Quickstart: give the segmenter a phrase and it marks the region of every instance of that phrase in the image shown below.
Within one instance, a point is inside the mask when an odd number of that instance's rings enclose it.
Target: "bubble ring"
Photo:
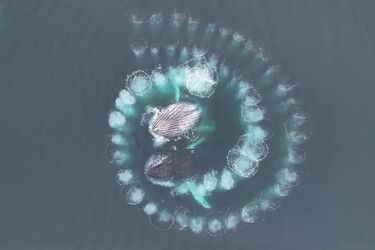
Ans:
[[[188,228],[195,233],[205,232],[210,235],[216,236],[228,231],[236,230],[240,225],[256,222],[263,218],[265,212],[275,209],[279,206],[282,199],[289,194],[294,185],[299,183],[300,171],[297,167],[305,158],[299,147],[307,138],[305,127],[307,117],[300,110],[290,93],[293,87],[283,78],[279,67],[272,65],[269,59],[264,56],[263,48],[255,47],[252,40],[246,40],[242,34],[210,24],[205,26],[190,16],[173,14],[170,23],[163,24],[162,17],[159,12],[157,22],[153,23],[152,18],[141,23],[137,21],[137,32],[140,24],[156,29],[155,25],[167,26],[169,33],[179,32],[185,22],[188,35],[183,42],[176,40],[169,44],[148,48],[149,42],[138,42],[131,47],[140,66],[145,66],[144,58],[146,54],[155,61],[151,70],[137,70],[127,76],[125,88],[121,90],[115,102],[115,110],[110,112],[108,122],[114,132],[111,137],[111,143],[114,148],[110,160],[120,169],[117,175],[117,182],[124,187],[127,201],[130,205],[142,205],[145,212],[153,223],[164,224],[163,228],[167,229],[173,225],[177,230],[184,230]],[[156,95],[165,97],[164,102],[178,102],[184,99],[195,102],[205,102],[218,93],[219,89],[224,93],[228,88],[239,105],[240,121],[243,132],[226,155],[226,166],[219,169],[210,169],[201,175],[196,175],[178,182],[172,180],[163,183],[169,190],[170,199],[182,199],[191,194],[199,205],[207,210],[212,208],[205,198],[228,191],[255,176],[269,152],[278,155],[278,168],[273,174],[273,181],[241,206],[223,214],[223,212],[191,211],[185,206],[164,206],[162,200],[155,200],[143,186],[137,165],[132,156],[143,147],[136,146],[139,142],[131,140],[132,134],[140,132],[139,124],[149,124],[160,113],[159,102],[150,103],[151,98]],[[271,135],[264,122],[274,117],[278,120],[277,142],[284,142],[282,150],[271,151],[266,141]],[[201,143],[193,132],[172,140],[179,141],[182,137],[192,142],[189,149],[194,151],[197,143]],[[212,43],[214,34],[219,38],[214,46],[224,49],[224,55],[215,52],[217,48],[207,50],[205,45]],[[153,147],[157,148],[171,140],[154,136]],[[195,35],[199,27],[204,34],[199,41]],[[154,40],[156,36],[151,33],[149,40]],[[234,65],[240,65],[239,69],[233,70]],[[164,59],[158,58],[163,53]],[[250,76],[257,75],[255,79]],[[180,34],[175,34],[178,39]],[[193,40],[195,45],[191,46]]]

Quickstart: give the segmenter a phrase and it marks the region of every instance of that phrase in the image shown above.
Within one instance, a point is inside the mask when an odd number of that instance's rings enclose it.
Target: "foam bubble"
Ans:
[[[292,164],[298,164],[304,161],[306,156],[305,157],[305,153],[300,149],[298,148],[289,148],[288,151],[287,161]]]
[[[236,86],[237,90],[237,95],[240,99],[244,99],[246,96],[248,92],[250,87],[250,83],[246,81],[242,80],[240,80],[237,84]]]
[[[267,138],[268,134],[267,130],[266,130],[260,126],[254,125],[250,125],[252,126],[249,126],[246,134],[240,137],[239,142],[239,144],[241,140],[244,140],[248,142],[254,143],[256,144],[261,143]]]
[[[186,19],[186,15],[187,14],[183,13],[174,12],[171,17],[171,18],[170,22],[173,27],[176,28],[180,27],[185,20]]]
[[[197,233],[201,233],[203,230],[205,223],[205,222],[204,218],[200,217],[192,217],[190,221],[190,228],[192,232]]]
[[[225,220],[225,226],[227,230],[235,230],[237,228],[241,221],[240,215],[238,213],[232,212],[230,212],[226,215]]]
[[[150,51],[151,55],[154,59],[158,59],[160,47],[160,44],[155,43],[150,46]]]
[[[203,196],[203,197],[207,195],[207,191],[204,186],[203,184],[199,184],[198,186],[197,184],[197,188],[196,191],[197,195],[202,196]]]
[[[198,63],[188,71],[186,87],[191,94],[196,96],[205,98],[209,97],[214,93],[217,82],[215,78],[215,74],[214,69],[210,68],[207,64],[204,64]]]
[[[172,225],[173,221],[173,214],[170,210],[170,206],[168,204],[161,202],[163,203],[158,204],[157,207],[158,208],[157,212],[151,215],[150,214],[149,220],[150,218],[150,223],[157,229],[161,230],[165,230],[169,229]]]
[[[219,216],[215,216],[209,219],[208,218],[207,225],[207,233],[213,236],[217,236],[223,234],[225,231],[224,223],[223,222]]]
[[[246,40],[245,38],[242,34],[238,32],[234,32],[232,36],[233,40],[234,41],[238,43],[242,43],[243,42]]]
[[[252,202],[248,204],[241,209],[241,219],[246,223],[252,223],[256,222],[259,218],[259,207],[254,203]]]
[[[117,183],[120,185],[126,185],[130,184],[133,180],[134,176],[132,170],[128,169],[121,169],[117,174]]]
[[[288,167],[290,168],[284,168],[277,173],[276,175],[277,183],[281,184],[290,185],[292,186],[297,184],[300,178],[297,172],[294,168]]]
[[[221,179],[220,180],[220,184],[223,189],[228,190],[233,189],[235,185],[235,181],[233,177],[233,176],[230,171],[225,169],[225,170],[222,171]]]
[[[256,105],[252,106],[244,105],[242,105],[241,110],[241,115],[244,120],[248,122],[254,123],[262,121],[264,118],[265,113],[264,110],[263,110]]]
[[[285,131],[288,139],[292,142],[296,144],[303,144],[308,138],[306,132],[301,129],[297,127],[292,125],[291,127],[289,123],[286,123],[285,126]]]
[[[258,202],[259,208],[260,210],[265,211],[271,211],[277,209],[281,204],[281,202],[280,197],[275,196],[273,192],[272,193],[268,191],[266,193],[261,196]]]
[[[126,118],[118,111],[112,111],[109,115],[108,124],[109,122],[110,127],[112,127],[114,129],[122,129],[126,122]]]
[[[308,129],[306,124],[307,116],[300,111],[300,110],[296,108],[292,113],[290,117],[285,123],[284,128],[285,126],[285,132],[287,136],[290,141],[296,144],[301,144],[305,142],[308,138],[307,131]]]
[[[128,191],[126,195],[126,200],[129,205],[136,205],[140,204],[143,200],[145,195],[145,191],[139,186],[132,186]]]
[[[135,104],[136,100],[136,98],[128,91],[124,89],[120,91],[119,96],[120,99],[124,105],[131,105]]]
[[[256,174],[256,173],[258,169],[259,162],[260,161],[251,159],[245,154],[242,151],[238,146],[235,147],[229,151],[227,157],[227,163],[230,169],[239,176],[246,178],[249,178]]]
[[[189,210],[185,208],[179,208],[174,215],[174,224],[175,228],[179,230],[183,230],[187,228],[188,227],[190,222],[189,221],[190,216],[189,215]]]
[[[112,143],[116,145],[120,145],[123,146],[128,144],[128,143],[127,139],[123,136],[119,134],[114,134],[113,136],[112,134],[111,141]]]
[[[172,194],[175,195],[181,196],[184,195],[188,194],[190,192],[189,187],[187,184],[187,182],[182,182],[181,184],[177,186],[173,191],[172,189]]]
[[[112,155],[112,161],[118,165],[122,165],[123,164],[128,160],[129,160],[130,157],[128,153],[124,151],[120,150],[115,150]]]
[[[227,28],[223,27],[221,27],[220,30],[220,34],[222,38],[223,39],[224,39],[231,34],[231,30]]]
[[[154,82],[156,86],[161,87],[159,86],[164,86],[168,81],[166,76],[159,70],[155,70],[154,72],[153,70],[152,76],[152,78],[151,76],[153,82]]]
[[[216,173],[214,172],[209,172],[211,173],[206,173],[203,178],[203,184],[206,190],[210,192],[214,190],[216,188],[218,180],[217,181]]]
[[[276,183],[273,188],[274,193],[279,196],[281,197],[285,197],[289,195],[293,187],[293,185],[283,182],[279,182],[281,183]]]
[[[168,78],[171,82],[173,84],[176,86],[184,86],[186,83],[186,69],[183,67],[170,67],[167,74],[168,74]]]
[[[267,156],[269,151],[268,147],[266,143],[261,143],[255,144],[250,141],[241,141],[238,143],[239,149],[240,149],[242,154],[246,155],[249,159],[257,161],[261,161]]]
[[[296,85],[294,85],[286,83],[282,83],[278,85],[276,89],[276,94],[280,96],[286,96],[292,89],[296,87]]]
[[[126,83],[130,91],[134,94],[138,96],[141,96],[145,94],[150,89],[152,85],[148,75],[145,72],[141,71],[136,71],[127,78],[127,83]]]
[[[163,223],[171,222],[173,217],[172,218],[172,214],[165,210],[161,210],[159,213],[159,221]]]
[[[163,22],[163,14],[161,13],[155,13],[151,15],[149,22],[150,22],[150,26],[154,32],[157,31],[159,31]]]
[[[248,89],[247,93],[243,98],[243,104],[247,106],[252,106],[256,105],[260,102],[261,98],[259,93],[258,92],[255,88],[256,87],[250,86]]]
[[[147,41],[138,41],[131,44],[131,49],[134,54],[136,57],[140,57],[140,56],[144,55],[147,49],[148,45]]]
[[[127,117],[134,115],[135,111],[133,107],[127,104],[124,100],[119,97],[120,98],[116,98],[115,105],[116,108],[123,114]]]
[[[271,83],[276,77],[280,72],[280,67],[275,65],[273,65],[269,67],[263,75],[262,77],[262,81],[265,83]]]
[[[157,213],[157,205],[155,203],[151,202],[149,203],[147,203],[144,207],[143,209],[146,214],[149,215],[153,215]]]

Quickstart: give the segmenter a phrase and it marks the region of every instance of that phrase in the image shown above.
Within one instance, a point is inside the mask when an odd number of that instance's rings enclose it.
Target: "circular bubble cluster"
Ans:
[[[171,228],[216,236],[229,231],[235,231],[243,225],[257,222],[264,218],[264,213],[277,208],[283,198],[289,195],[293,187],[299,183],[302,173],[300,163],[306,158],[301,147],[307,139],[307,116],[302,112],[292,94],[295,87],[265,55],[264,50],[242,34],[212,23],[204,23],[184,13],[173,12],[170,16],[159,13],[138,16],[137,12],[128,16],[133,29],[133,42],[130,47],[138,70],[128,75],[124,85],[115,101],[115,108],[109,113],[108,124],[112,128],[110,156],[112,162],[118,168],[117,181],[122,187],[127,204],[140,206],[156,228],[163,230]]]

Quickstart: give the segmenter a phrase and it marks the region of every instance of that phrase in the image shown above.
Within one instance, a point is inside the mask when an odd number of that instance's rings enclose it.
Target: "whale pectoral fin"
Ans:
[[[186,183],[188,184],[187,185],[189,189],[189,190],[193,197],[196,202],[203,207],[207,209],[211,209],[212,208],[211,206],[203,195],[199,193],[197,189],[197,185],[194,183],[190,181]]]
[[[193,150],[205,141],[208,139],[205,137],[201,137],[191,143],[186,147],[186,149]]]
[[[173,84],[174,89],[175,101],[178,102],[180,101],[181,96],[181,92],[179,86],[178,86],[175,84]]]

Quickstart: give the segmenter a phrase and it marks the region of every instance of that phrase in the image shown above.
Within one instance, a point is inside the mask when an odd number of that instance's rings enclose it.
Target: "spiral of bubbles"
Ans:
[[[156,228],[164,230],[171,228],[216,236],[262,220],[266,212],[277,208],[283,198],[289,195],[293,187],[299,183],[302,173],[300,166],[305,157],[302,146],[308,137],[305,127],[307,116],[298,108],[298,103],[292,95],[295,86],[282,72],[279,66],[273,64],[260,46],[240,33],[213,23],[204,23],[185,13],[173,12],[172,14],[154,13],[146,18],[135,13],[128,16],[133,29],[131,49],[137,69],[126,77],[124,87],[120,90],[113,109],[109,114],[108,122],[111,129],[111,160],[118,169],[117,182],[121,185],[126,202],[140,207]]]

